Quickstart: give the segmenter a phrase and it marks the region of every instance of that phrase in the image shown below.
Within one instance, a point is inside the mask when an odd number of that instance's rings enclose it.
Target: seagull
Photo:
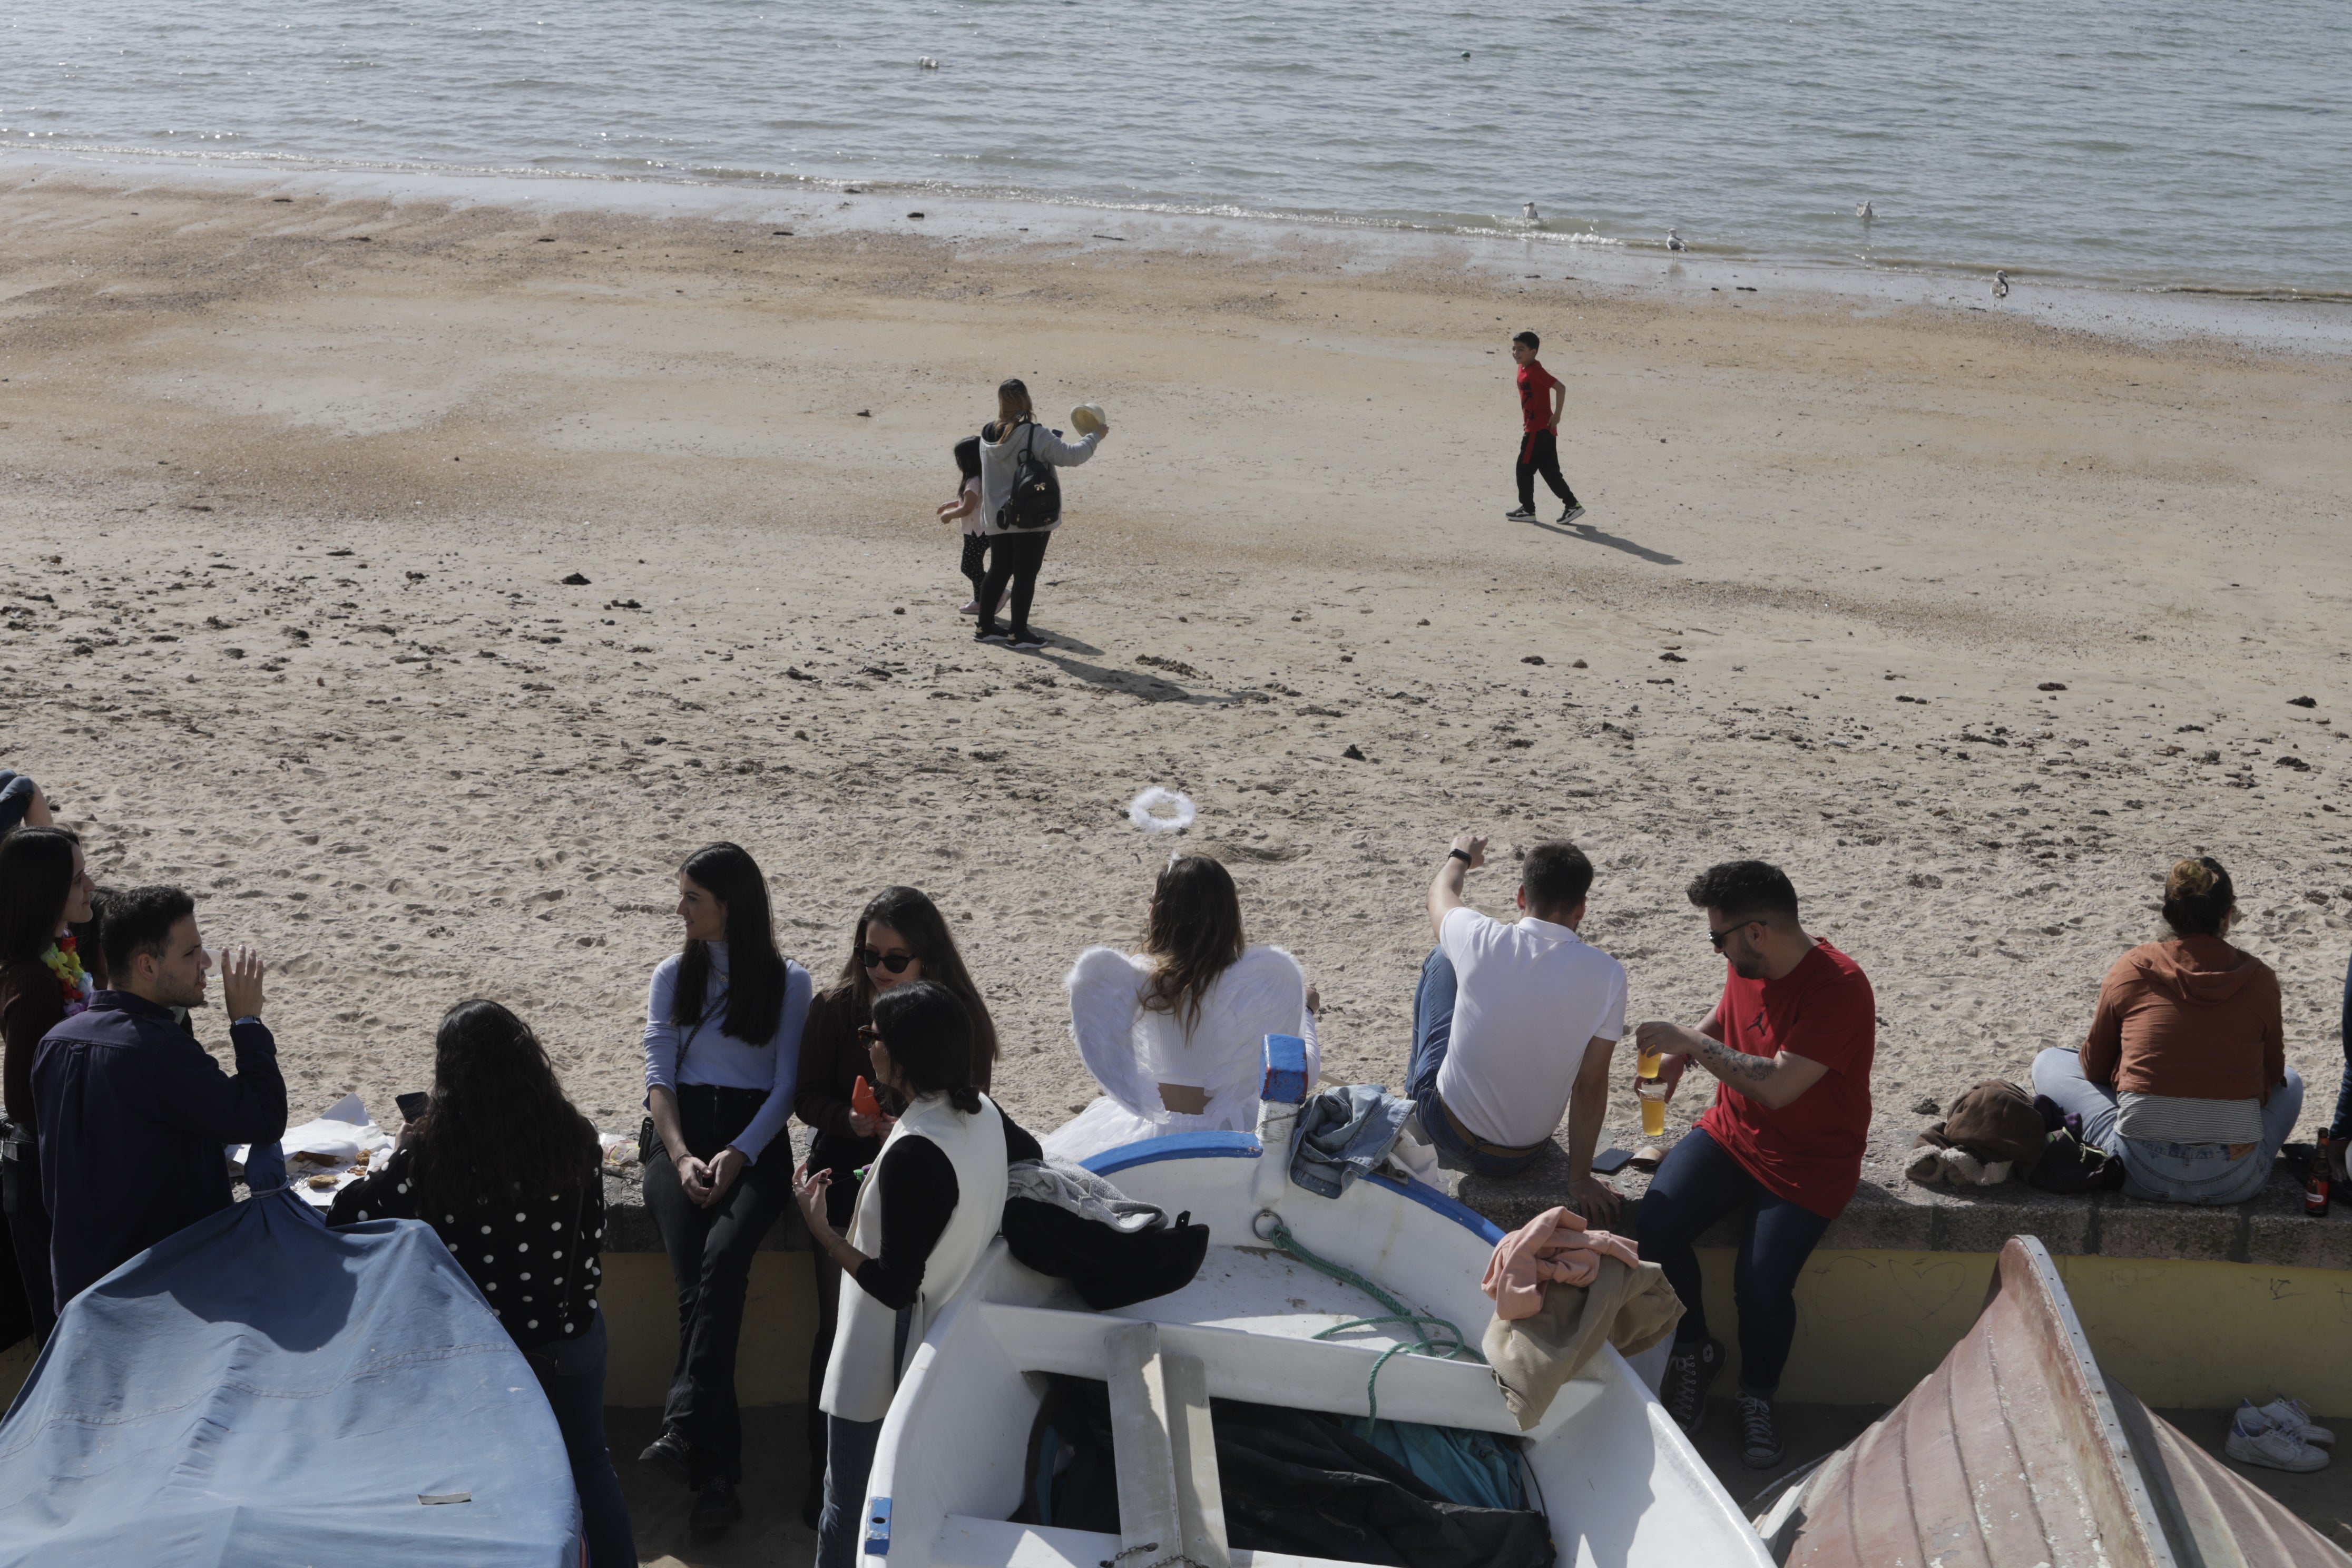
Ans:
[[[2010,284],[2005,270],[1996,269],[1994,276],[1993,293],[1995,298],[2006,298],[2010,292]]]
[[[1528,221],[1533,223],[1540,223],[1541,219],[1535,203],[1531,200],[1524,203],[1522,210],[1523,217]]]
[[[929,70],[935,70],[939,68],[939,63],[934,57],[919,57],[917,63],[919,68]]]
[[[1666,240],[1666,247],[1673,252],[1683,252],[1688,247],[1675,229],[1670,227]]]
[[[1867,222],[1874,218],[1874,215],[1872,203],[1866,199],[1853,209],[1857,216]]]

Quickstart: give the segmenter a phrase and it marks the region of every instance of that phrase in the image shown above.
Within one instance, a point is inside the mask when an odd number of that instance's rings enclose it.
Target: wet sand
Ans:
[[[1685,280],[1673,291],[1507,274],[1433,244],[1374,257],[1328,233],[1234,248],[1167,223],[1148,242],[835,228],[334,197],[269,186],[15,172],[0,181],[0,760],[47,783],[110,885],[169,879],[198,892],[205,937],[259,944],[298,1113],[357,1089],[378,1114],[430,1077],[432,1025],[460,996],[499,996],[539,1026],[581,1105],[610,1130],[635,1126],[644,984],[673,938],[671,870],[699,842],[731,837],[772,872],[784,947],[829,981],[864,898],[893,880],[929,888],[950,914],[1004,1034],[1004,1103],[1042,1131],[1093,1095],[1066,1033],[1059,980],[1081,946],[1131,940],[1166,842],[1128,826],[1125,803],[1150,784],[1188,790],[1201,816],[1182,842],[1234,867],[1253,936],[1297,952],[1326,996],[1331,1077],[1399,1081],[1428,878],[1456,829],[1578,840],[1601,868],[1586,935],[1627,963],[1636,1016],[1698,1017],[1721,978],[1681,885],[1711,860],[1755,854],[1791,871],[1811,927],[1861,960],[1881,1000],[1874,1157],[1884,1175],[1936,1100],[2079,1038],[2107,963],[2154,930],[2158,879],[2177,855],[2211,851],[2236,874],[2249,947],[2279,968],[2312,1123],[2333,1099],[2352,869],[2346,831],[2352,385],[2344,360],[2193,338],[2147,345],[2000,315]],[[987,417],[1001,376],[1025,375],[1047,411],[1099,400],[1115,433],[1074,473],[1034,616],[1055,646],[1029,655],[971,643],[954,536],[929,511],[953,492],[950,445]],[[1561,447],[1586,526],[1506,522],[1517,424],[1505,339],[1528,325],[1570,392]],[[1509,907],[1502,865],[1471,879],[1484,908]]]

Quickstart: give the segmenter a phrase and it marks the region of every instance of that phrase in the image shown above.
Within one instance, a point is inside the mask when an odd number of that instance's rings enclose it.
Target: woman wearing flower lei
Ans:
[[[52,826],[27,826],[0,840],[0,1092],[5,1092],[5,1136],[0,1136],[0,1186],[5,1186],[5,1212],[0,1212],[0,1228],[7,1232],[8,1252],[0,1262],[12,1262],[23,1293],[8,1288],[18,1280],[0,1279],[0,1341],[12,1342],[28,1331],[44,1341],[54,1323],[48,1257],[49,1223],[39,1188],[31,1078],[33,1058],[42,1039],[66,1017],[86,1009],[98,986],[83,964],[69,926],[92,920],[95,889],[78,836]]]

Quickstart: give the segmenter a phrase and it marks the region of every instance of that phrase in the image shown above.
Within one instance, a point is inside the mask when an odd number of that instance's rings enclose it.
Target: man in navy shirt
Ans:
[[[141,1251],[233,1202],[225,1146],[274,1142],[287,1127],[287,1091],[276,1060],[274,1038],[258,1016],[263,1004],[263,964],[248,949],[226,959],[223,986],[238,1073],[226,1075],[174,1011],[203,1005],[212,960],[203,948],[190,896],[179,889],[146,886],[109,900],[102,931],[111,989],[98,992],[88,1009],[64,1020],[41,1041],[33,1068],[42,1187],[53,1221],[51,1253],[57,1308]]]

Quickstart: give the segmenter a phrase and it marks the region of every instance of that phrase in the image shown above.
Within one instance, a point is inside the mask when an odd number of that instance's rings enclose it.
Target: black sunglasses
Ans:
[[[856,1032],[860,1040],[869,1045],[880,1040],[881,1037],[876,1026],[869,1024],[858,1027]]]
[[[893,974],[902,973],[917,960],[918,955],[910,953],[885,954],[873,947],[860,945],[854,950],[856,955],[863,965],[868,969],[882,968]]]
[[[1709,936],[1711,944],[1716,951],[1722,952],[1727,942],[1733,933],[1743,929],[1745,925],[1752,922],[1739,922],[1717,931],[1710,928]]]

